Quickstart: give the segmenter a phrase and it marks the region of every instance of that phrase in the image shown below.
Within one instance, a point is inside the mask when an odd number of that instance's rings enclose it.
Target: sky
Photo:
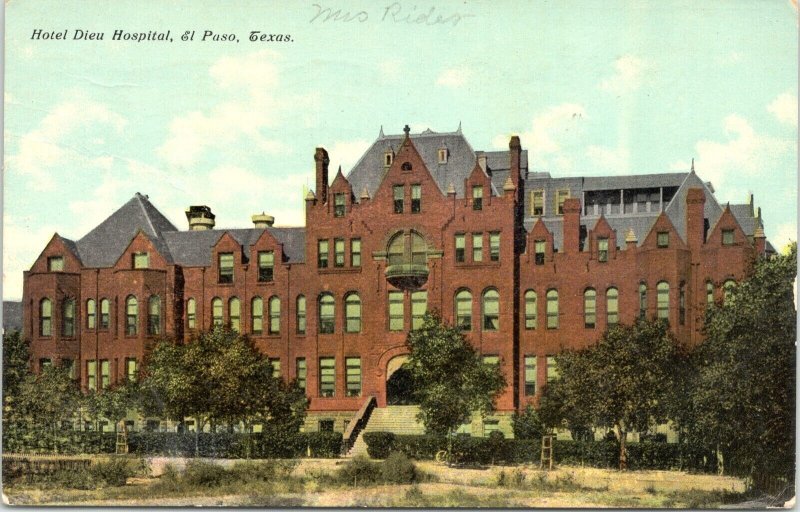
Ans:
[[[303,186],[314,186],[314,148],[327,148],[333,171],[341,164],[345,175],[380,132],[399,134],[407,123],[413,132],[462,130],[475,150],[506,149],[510,135],[517,134],[528,151],[531,171],[548,171],[554,176],[592,176],[688,171],[693,158],[697,175],[713,184],[720,202],[745,203],[751,192],[762,211],[768,237],[778,249],[797,237],[798,12],[790,0],[630,1],[351,1],[272,2],[268,1],[70,1],[28,0],[7,3],[4,114],[3,298],[10,301],[22,298],[22,271],[28,270],[55,232],[76,241],[140,191],[180,229],[186,229],[185,208],[198,203],[212,207],[219,228],[251,227],[250,215],[264,211],[276,217],[276,225],[304,225]],[[126,35],[169,32],[171,41],[112,40],[116,30]],[[103,40],[74,37],[89,33],[103,35]],[[255,30],[264,40],[249,40]]]

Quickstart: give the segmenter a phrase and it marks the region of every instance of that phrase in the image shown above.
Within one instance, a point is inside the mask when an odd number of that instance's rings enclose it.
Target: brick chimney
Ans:
[[[686,202],[686,231],[687,245],[693,250],[699,249],[704,243],[704,213],[705,195],[702,189],[698,188],[691,188],[687,191]]]
[[[328,183],[328,171],[329,159],[327,151],[323,148],[317,147],[314,155],[316,170],[316,197],[320,204],[323,204],[327,202]]]
[[[515,135],[511,137],[509,144],[510,158],[510,174],[513,184],[518,187],[521,173],[521,147],[520,138]]]
[[[579,252],[580,219],[581,204],[579,198],[567,198],[563,204],[563,241],[562,252],[569,254]]]
[[[199,205],[195,206],[190,206],[185,212],[189,225],[189,230],[194,231],[209,230],[214,228],[215,224],[215,216],[209,207],[204,205]]]
[[[762,227],[758,226],[754,233],[754,243],[757,256],[763,256],[766,252],[766,236],[764,231]]]

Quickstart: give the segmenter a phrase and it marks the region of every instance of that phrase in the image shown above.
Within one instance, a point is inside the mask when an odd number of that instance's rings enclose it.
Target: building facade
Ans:
[[[368,398],[375,397],[378,408],[406,400],[401,380],[406,333],[418,326],[426,310],[438,310],[446,322],[459,326],[488,362],[499,364],[509,385],[497,402],[498,415],[490,421],[507,426],[509,414],[535,401],[546,381],[558,375],[552,357],[563,349],[578,349],[596,342],[609,324],[634,322],[637,317],[665,318],[680,344],[699,344],[705,308],[744,276],[755,258],[771,250],[765,239],[760,213],[752,204],[719,205],[710,185],[691,172],[627,176],[562,178],[528,168],[528,155],[517,136],[511,138],[508,151],[474,151],[460,130],[447,133],[426,132],[411,135],[407,126],[402,135],[380,135],[345,178],[340,169],[330,181],[327,151],[318,147],[314,155],[316,187],[305,197],[306,227],[274,227],[270,215],[254,214],[252,228],[214,230],[215,216],[207,206],[192,206],[187,211],[189,230],[178,229],[139,193],[80,240],[72,241],[55,234],[24,278],[23,335],[30,341],[34,370],[48,364],[67,364],[84,389],[100,389],[136,376],[156,340],[167,335],[189,341],[194,332],[225,324],[250,336],[284,379],[297,379],[311,400],[306,428],[344,428]]]

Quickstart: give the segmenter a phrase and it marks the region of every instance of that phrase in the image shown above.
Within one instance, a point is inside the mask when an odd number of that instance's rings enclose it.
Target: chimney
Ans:
[[[757,256],[763,256],[766,252],[766,237],[763,228],[759,225],[756,229],[754,233],[754,243]]]
[[[563,204],[563,231],[562,252],[569,254],[580,251],[579,241],[580,233],[580,219],[581,203],[578,198],[567,198]]]
[[[255,229],[265,229],[268,227],[272,227],[274,223],[274,216],[266,215],[263,211],[261,214],[254,214],[251,218]]]
[[[633,249],[637,246],[638,240],[635,233],[631,227],[626,234],[625,240],[626,246],[626,250]]]
[[[316,169],[316,197],[319,201],[321,205],[327,203],[328,179],[328,171],[329,159],[327,151],[323,148],[320,147],[316,149],[314,157]]]
[[[510,176],[515,186],[518,186],[521,175],[521,145],[519,137],[515,135],[511,137],[509,144],[510,160]]]
[[[213,229],[215,225],[215,216],[209,207],[204,205],[199,205],[195,206],[190,206],[185,212],[189,225],[189,231],[200,231]]]
[[[486,154],[482,151],[477,151],[476,154],[478,162],[479,165],[484,172],[487,172],[487,159]]]
[[[702,189],[698,188],[691,188],[687,191],[686,200],[686,232],[687,244],[691,250],[697,250],[704,244],[705,240],[704,233],[705,229],[704,224],[704,213],[705,195]]]

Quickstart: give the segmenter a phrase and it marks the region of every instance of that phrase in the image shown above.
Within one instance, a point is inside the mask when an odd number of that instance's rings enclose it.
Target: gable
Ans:
[[[76,252],[73,241],[66,239],[55,233],[31,267],[31,272],[48,272],[48,258],[60,256],[64,258],[64,263],[63,272],[78,272],[82,269],[82,264]]]

